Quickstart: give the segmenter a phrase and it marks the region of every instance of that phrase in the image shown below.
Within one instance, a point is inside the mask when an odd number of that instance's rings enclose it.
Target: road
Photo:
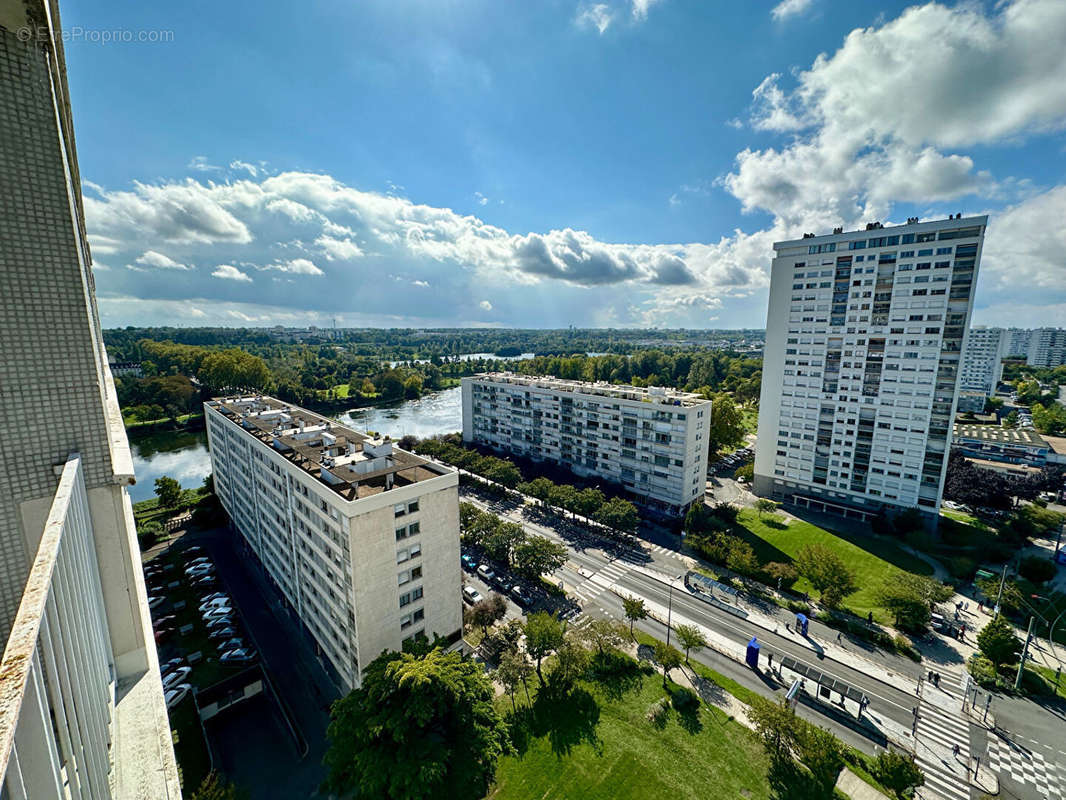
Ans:
[[[690,567],[682,555],[663,546],[615,549],[593,539],[576,541],[543,520],[533,519],[515,504],[488,503],[467,491],[462,498],[522,525],[529,531],[566,544],[570,560],[552,577],[578,589],[573,592],[581,604],[581,611],[572,619],[579,624],[584,617],[624,619],[622,600],[608,588],[613,585],[665,608],[671,603],[669,585],[632,568],[639,565],[671,577],[683,575]],[[755,634],[764,647],[763,658],[769,652],[789,655],[863,691],[872,700],[869,710],[876,718],[882,715],[903,727],[910,728],[915,697],[836,661],[818,658],[815,652],[787,635],[779,635],[712,608],[683,589],[674,589],[672,601],[673,612],[743,645]],[[801,714],[832,730],[844,740],[869,753],[885,743],[883,737],[865,727],[854,726],[854,713],[844,714],[830,709],[800,707]],[[707,649],[691,656],[751,689],[768,696],[783,693],[788,687],[755,672],[732,658]],[[871,649],[865,656],[881,662],[899,673],[917,678],[922,667],[894,655]],[[637,627],[660,639],[666,638],[666,626],[651,619],[637,623]],[[835,631],[811,624],[811,640],[837,636]],[[781,629],[793,617],[786,612],[781,612]]]
[[[974,726],[976,745],[973,750],[982,757],[983,762],[994,764],[1000,777],[1001,797],[1010,800],[1044,800],[1048,798],[1066,799],[1066,702],[1060,701],[1053,705],[1042,705],[1023,697],[995,696],[992,701],[991,711],[996,723],[995,732]],[[983,708],[986,695],[982,692],[976,707]]]

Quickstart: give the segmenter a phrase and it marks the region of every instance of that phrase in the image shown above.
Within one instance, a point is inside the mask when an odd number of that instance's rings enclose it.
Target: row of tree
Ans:
[[[1063,472],[1061,468],[1046,468],[1037,473],[1022,476],[1010,475],[977,467],[958,451],[953,451],[949,458],[944,490],[945,499],[973,506],[1007,509],[1015,507],[1023,500],[1032,501],[1037,499],[1042,492],[1058,490],[1062,486]]]
[[[457,434],[424,439],[414,444],[413,448],[416,453],[438,459],[466,471],[476,474],[510,489],[516,489],[523,479],[522,473],[512,461],[489,455],[483,455],[475,450],[464,447],[459,443]]]
[[[592,487],[579,490],[574,486],[567,484],[557,484],[544,477],[537,477],[531,481],[518,484],[517,490],[537,500],[549,511],[561,509],[596,522],[618,533],[633,534],[639,529],[640,518],[635,506],[630,502],[618,497],[607,498],[601,490]]]
[[[541,575],[553,572],[566,562],[567,552],[566,547],[543,536],[527,533],[522,525],[504,520],[497,515],[481,509],[469,502],[460,502],[461,540],[464,546],[481,549],[494,561],[534,581],[539,580]]]

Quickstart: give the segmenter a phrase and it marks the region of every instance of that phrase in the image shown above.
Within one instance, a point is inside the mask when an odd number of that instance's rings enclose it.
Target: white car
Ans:
[[[212,607],[201,614],[206,622],[210,622],[214,619],[231,616],[234,610],[228,605]]]
[[[167,709],[172,708],[184,699],[186,695],[190,692],[192,688],[190,684],[179,684],[166,691],[165,698]]]
[[[213,608],[229,606],[231,600],[227,597],[221,597],[215,598],[206,601],[199,606],[199,611],[203,613]]]
[[[214,567],[209,564],[204,564],[188,568],[184,571],[187,577],[192,578],[210,574],[214,572]]]
[[[464,601],[465,601],[472,605],[477,603],[484,599],[481,593],[474,586],[465,586],[462,591]]]
[[[176,669],[163,675],[162,680],[164,689],[170,689],[184,680],[191,672],[191,667],[187,666],[183,666]]]

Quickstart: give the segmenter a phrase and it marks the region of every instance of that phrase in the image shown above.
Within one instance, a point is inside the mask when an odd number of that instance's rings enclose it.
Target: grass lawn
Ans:
[[[697,712],[683,717],[671,708],[661,728],[647,718],[649,708],[665,695],[659,674],[638,674],[624,689],[609,689],[597,682],[580,681],[570,695],[537,713],[538,721],[518,754],[505,757],[499,762],[496,785],[487,797],[497,800],[575,798],[586,800],[620,800],[655,797],[686,798],[770,798],[767,776],[768,758],[753,734],[715,708],[704,706]],[[511,713],[510,699],[500,697],[501,709]]]
[[[791,561],[805,544],[821,544],[836,553],[851,568],[860,589],[845,598],[843,605],[862,616],[873,610],[876,619],[890,623],[890,616],[874,603],[873,597],[877,589],[890,577],[901,570],[926,575],[932,574],[932,567],[924,561],[906,552],[894,543],[878,536],[832,532],[802,520],[792,520],[790,524],[784,526],[779,516],[776,520],[768,516],[761,519],[753,509],[743,509],[737,519],[742,529],[741,534],[754,548],[761,561]],[[792,588],[818,596],[806,579],[800,578]]]
[[[757,433],[758,421],[758,410],[757,406],[751,405],[746,405],[741,408],[743,426],[747,433]]]

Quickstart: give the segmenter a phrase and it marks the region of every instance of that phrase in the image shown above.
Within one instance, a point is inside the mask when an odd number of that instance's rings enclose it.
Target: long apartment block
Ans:
[[[994,395],[1002,378],[1003,370],[1002,360],[1006,350],[1008,335],[1004,329],[975,326],[969,329],[963,347],[960,370],[958,411],[982,412],[988,398]]]
[[[488,373],[462,379],[463,441],[481,444],[513,455],[551,462],[586,477],[598,476],[622,486],[635,501],[669,514],[679,513],[704,493],[709,440],[711,402],[696,394],[655,387],[643,388],[504,373]]]
[[[827,510],[867,516],[884,508],[915,507],[936,514],[940,504],[958,389],[960,355],[968,327],[987,217],[954,218],[887,227],[875,223],[862,230],[774,243],[754,485],[758,494]]]
[[[204,404],[216,492],[235,527],[322,650],[339,680],[349,689],[360,685],[361,669],[385,650],[401,650],[404,641],[417,636],[459,638],[462,623],[457,472],[396,448],[388,439],[369,437],[316,414],[263,395],[217,398]]]

